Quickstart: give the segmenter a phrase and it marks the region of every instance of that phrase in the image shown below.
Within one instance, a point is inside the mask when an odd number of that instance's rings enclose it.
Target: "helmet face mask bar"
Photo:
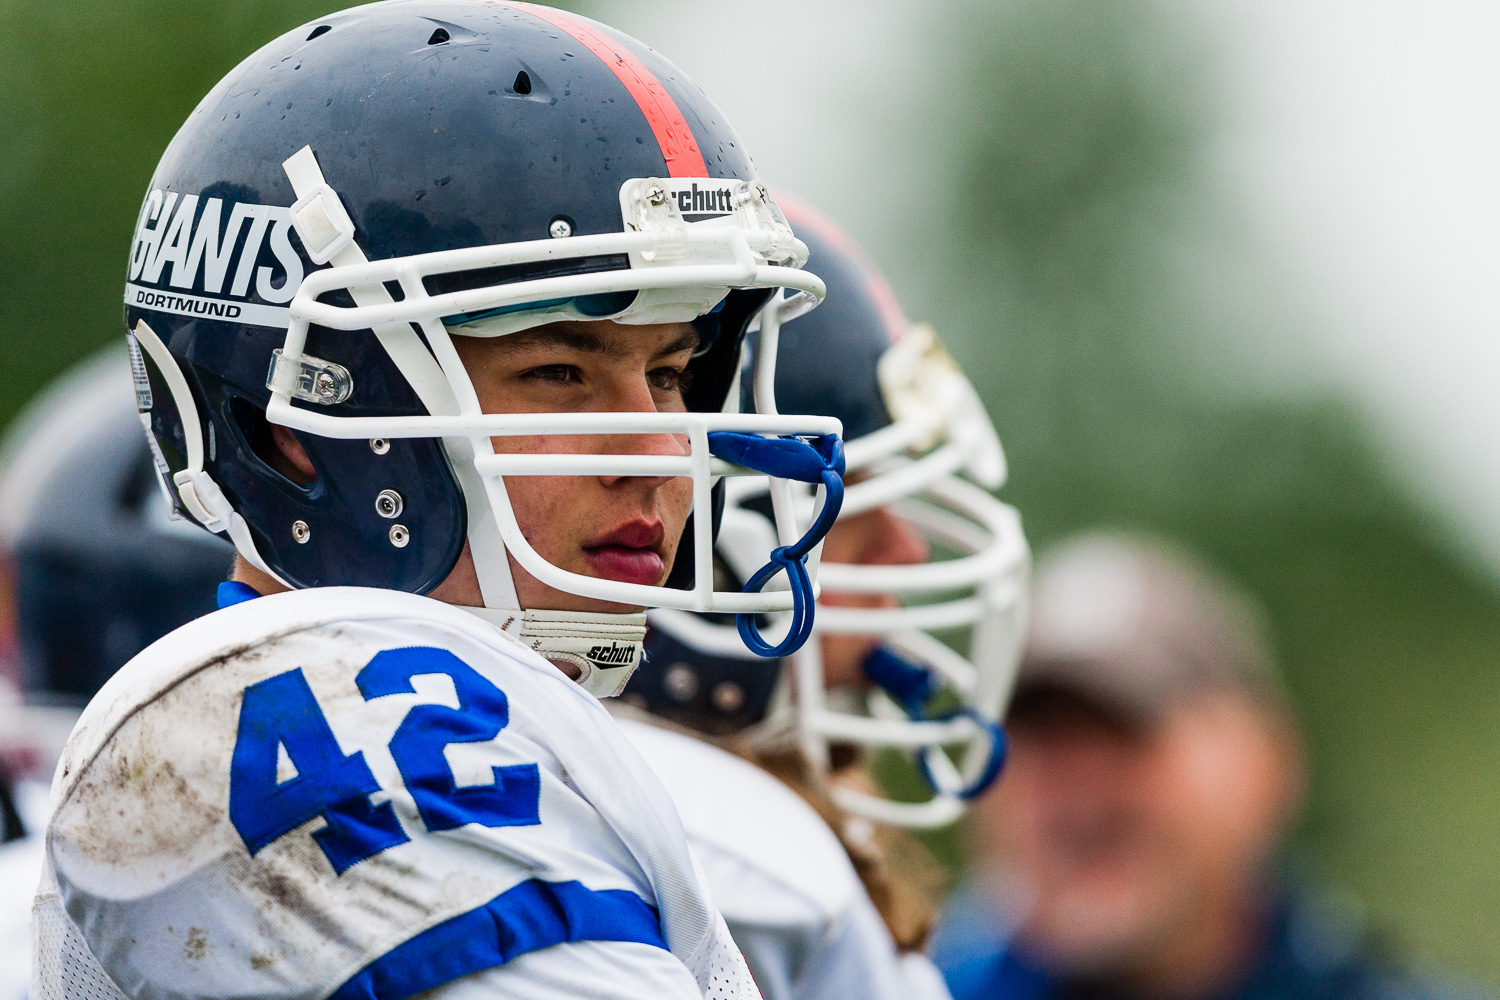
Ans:
[[[140,218],[127,288],[127,320],[142,412],[178,510],[233,540],[243,559],[290,587],[351,584],[430,592],[453,568],[465,543],[472,552],[484,605],[499,623],[525,620],[588,638],[644,631],[644,616],[520,609],[507,554],[545,586],[614,605],[735,613],[810,612],[811,585],[761,592],[715,590],[711,559],[718,499],[723,481],[788,474],[821,486],[831,516],[796,521],[789,506],[778,533],[815,567],[816,521],[829,521],[838,504],[837,419],[737,412],[740,345],[745,325],[768,295],[788,288],[802,303],[821,299],[825,288],[721,115],[669,64],[637,42],[569,13],[524,4],[405,0],[349,10],[280,37],[240,65],[203,101],[164,155]],[[693,324],[701,341],[685,412],[484,413],[453,336],[496,337],[563,321],[612,321],[625,329],[652,324]],[[666,586],[637,584],[569,572],[545,559],[522,533],[506,489],[506,477],[680,476],[692,480],[692,516],[678,550],[693,571],[674,572]],[[311,484],[279,476],[264,455],[267,424],[294,431],[318,475]],[[434,64],[421,46],[434,18],[503,45],[458,47]],[[375,90],[347,86],[350,67],[414,63],[437,71],[387,72]],[[510,453],[496,439],[546,435],[562,447],[584,436],[580,452]],[[686,454],[664,455],[630,450],[630,438],[672,434],[685,442]],[[562,93],[547,84],[551,65],[572,82]],[[306,68],[294,77],[278,69],[294,53]],[[468,159],[473,169],[429,180]],[[599,439],[626,443],[596,453]],[[517,76],[502,94],[493,82]],[[513,144],[481,137],[516,134]]]
[[[990,494],[1005,482],[1005,461],[996,433],[971,385],[928,327],[907,325],[882,282],[848,238],[810,209],[782,201],[831,291],[829,305],[802,321],[796,299],[766,306],[759,323],[779,343],[782,365],[774,375],[779,399],[799,409],[841,415],[845,429],[847,470],[841,519],[886,507],[929,547],[930,558],[915,564],[837,564],[825,554],[817,565],[821,593],[811,641],[782,662],[780,683],[768,697],[726,624],[668,609],[649,614],[661,637],[647,642],[689,665],[678,645],[702,659],[704,678],[734,677],[730,663],[741,662],[739,687],[760,693],[753,721],[734,730],[757,746],[797,745],[815,769],[829,776],[835,746],[896,750],[910,758],[930,790],[926,801],[898,801],[830,780],[827,788],[840,808],[875,820],[908,828],[950,824],[997,774],[1005,752],[999,722],[1011,690],[1025,632],[1030,559],[1017,512]],[[791,506],[802,523],[814,502],[810,490],[786,483],[782,505],[768,505],[765,486],[743,478],[729,483],[717,553],[725,569],[736,578],[751,572],[776,526],[767,518],[774,506]],[[679,696],[693,685],[654,682],[651,665],[631,685],[668,718],[687,718],[690,725],[712,727],[721,716],[712,691]],[[870,639],[860,685],[830,689],[820,636]],[[817,369],[816,355],[835,352],[849,361],[836,378]],[[760,371],[755,390],[768,395],[770,376]],[[786,628],[778,614],[766,631]],[[864,310],[849,308],[850,299],[863,300]]]

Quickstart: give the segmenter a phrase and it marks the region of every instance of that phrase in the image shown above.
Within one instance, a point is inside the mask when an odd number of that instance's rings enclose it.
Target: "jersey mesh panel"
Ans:
[[[706,1000],[761,1000],[762,996],[751,975],[740,951],[734,944],[720,917],[718,931],[712,944],[708,962],[707,984],[699,980]]]
[[[40,895],[33,907],[34,947],[30,1000],[129,1000],[103,969],[55,894]]]

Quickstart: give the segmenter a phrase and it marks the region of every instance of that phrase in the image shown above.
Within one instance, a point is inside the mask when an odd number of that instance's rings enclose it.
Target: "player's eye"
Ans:
[[[563,385],[582,382],[582,372],[577,366],[565,364],[553,364],[540,366],[529,369],[522,373],[522,378],[557,385]]]
[[[674,392],[681,394],[686,392],[692,380],[692,373],[681,369],[668,366],[664,366],[647,371],[647,381],[652,388],[659,391]]]

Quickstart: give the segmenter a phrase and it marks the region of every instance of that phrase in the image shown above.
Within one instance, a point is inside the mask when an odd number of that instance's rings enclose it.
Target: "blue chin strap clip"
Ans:
[[[974,781],[954,793],[959,799],[967,801],[981,794],[998,778],[1005,762],[1007,747],[1004,731],[998,723],[982,716],[971,707],[928,718],[925,707],[938,692],[939,684],[932,671],[911,663],[886,647],[877,647],[865,659],[862,665],[866,677],[899,704],[913,721],[945,721],[959,717],[968,717],[987,732],[990,742],[988,757],[981,772]],[[916,758],[920,774],[927,785],[935,794],[950,794],[938,785],[931,771],[930,754],[934,752],[929,746],[917,750]]]
[[[734,432],[715,432],[708,434],[709,450],[716,457],[773,477],[825,487],[825,501],[814,522],[798,542],[772,550],[769,562],[752,576],[742,588],[744,593],[758,593],[779,571],[787,574],[793,600],[791,627],[782,642],[773,645],[761,637],[754,613],[740,613],[736,615],[739,634],[749,650],[763,657],[783,657],[800,649],[811,635],[814,618],[814,593],[806,562],[809,553],[822,540],[837,518],[843,499],[843,475],[845,467],[842,440],[836,435],[820,435],[811,443],[796,437],[769,438]]]

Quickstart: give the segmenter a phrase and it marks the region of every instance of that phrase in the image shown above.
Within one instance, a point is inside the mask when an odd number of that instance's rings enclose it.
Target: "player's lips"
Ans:
[[[584,557],[595,573],[604,578],[623,582],[654,586],[662,581],[667,566],[661,550],[664,537],[662,522],[631,521],[582,546]]]

